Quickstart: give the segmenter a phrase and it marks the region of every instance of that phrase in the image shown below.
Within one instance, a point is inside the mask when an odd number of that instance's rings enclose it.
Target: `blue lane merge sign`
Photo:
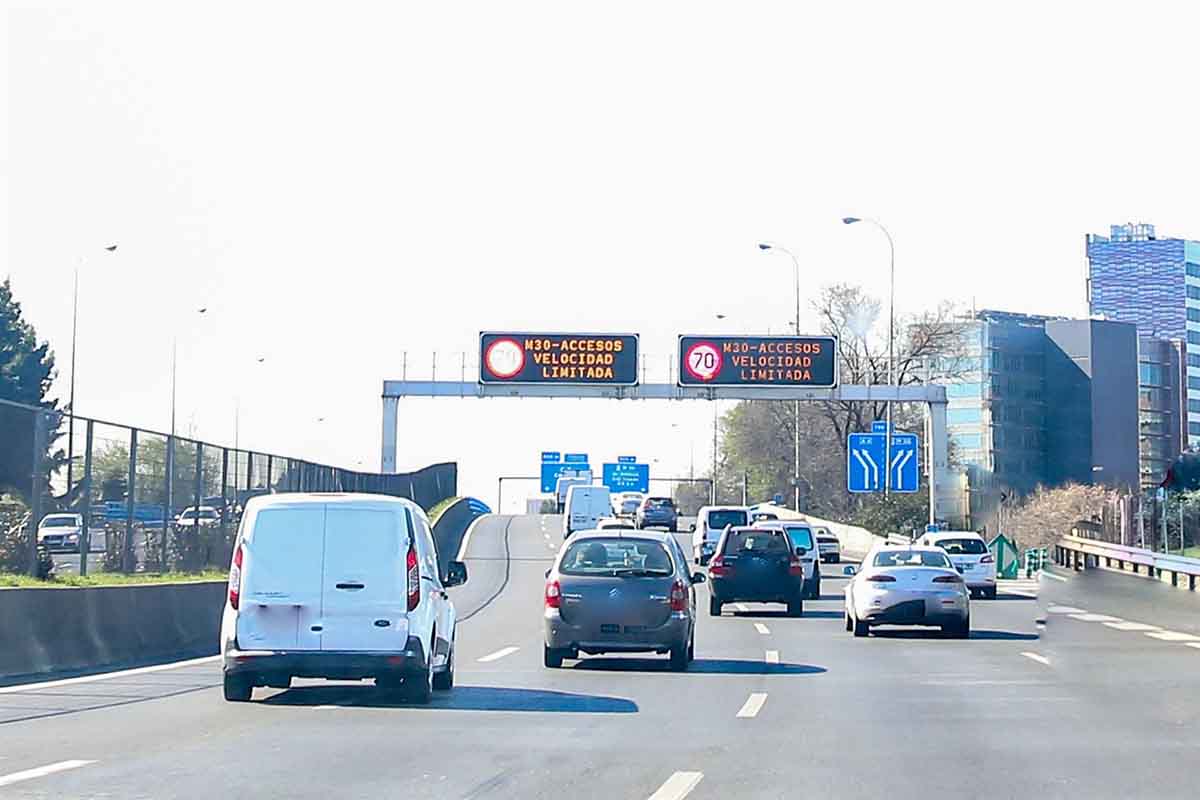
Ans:
[[[626,464],[625,463],[631,464],[636,463],[636,456],[618,456],[618,463]]]
[[[853,433],[848,436],[847,460],[847,489],[853,493],[882,492],[885,486],[887,463],[887,436],[885,432]],[[918,438],[915,434],[901,434],[893,433],[891,439],[890,490],[899,493],[915,493],[919,489]]]
[[[607,463],[602,465],[602,482],[612,492],[638,492],[647,493],[649,489],[649,465],[624,462],[619,463]]]
[[[588,463],[588,455],[579,453],[566,453],[563,458],[564,462],[573,464],[580,463]]]
[[[561,453],[553,451],[543,451],[541,454],[541,459],[542,463],[557,463],[561,461]]]

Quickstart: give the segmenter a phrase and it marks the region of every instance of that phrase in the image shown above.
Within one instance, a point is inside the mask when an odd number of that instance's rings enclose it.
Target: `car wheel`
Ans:
[[[844,614],[845,618],[845,631],[850,633],[853,629],[853,622],[849,612],[845,610]]]
[[[232,702],[247,702],[251,700],[253,691],[253,686],[251,682],[247,677],[239,676],[232,676],[227,674],[223,676],[223,696],[225,701]]]
[[[694,635],[692,639],[689,643],[687,651],[687,659],[689,663],[695,661],[695,650]]]
[[[810,590],[809,591],[809,599],[819,600],[821,596],[821,582],[819,574],[814,581]]]
[[[714,597],[710,597],[709,608],[710,616],[721,616],[722,612],[722,603]]]
[[[670,670],[678,672],[687,670],[689,661],[688,656],[688,647],[684,646],[677,646],[670,649],[669,662]]]
[[[669,528],[669,531],[674,534],[678,532],[678,528],[677,523],[672,523]]]
[[[424,669],[418,672],[406,674],[400,688],[403,700],[408,703],[424,705],[431,701],[433,692],[433,673],[431,664],[427,664]]]
[[[870,627],[868,623],[855,619],[852,619],[853,627],[853,635],[859,638],[869,636]]]
[[[803,614],[803,599],[798,597],[787,602],[787,613],[789,617],[801,617]]]
[[[562,651],[557,649],[551,648],[547,645],[544,645],[544,667],[557,669],[562,667],[564,657]]]
[[[984,589],[984,595],[986,599],[995,600],[997,596],[998,589],[994,586]]]
[[[455,646],[452,641],[447,658],[446,668],[441,672],[433,674],[433,689],[439,691],[448,691],[452,689],[454,684],[454,664]]]
[[[840,561],[840,554],[836,554],[831,557],[831,562],[834,563],[839,563]]]

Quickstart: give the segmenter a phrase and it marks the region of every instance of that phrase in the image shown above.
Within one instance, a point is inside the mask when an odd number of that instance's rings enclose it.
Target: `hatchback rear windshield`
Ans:
[[[668,498],[648,498],[645,502],[645,507],[650,508],[671,508],[674,504],[672,499]]]
[[[755,553],[790,553],[790,548],[783,532],[779,530],[763,530],[753,529],[742,531],[731,531],[728,536],[725,549],[726,554]]]
[[[910,566],[940,567],[951,568],[951,564],[945,554],[932,551],[885,551],[876,554],[873,565],[877,567]]]
[[[811,529],[803,526],[787,526],[785,529],[787,532],[793,547],[802,547],[808,550],[812,550],[814,546]]]
[[[667,551],[660,543],[649,540],[609,538],[591,538],[573,543],[564,554],[559,569],[563,575],[632,575],[669,576],[673,570],[671,559]]]
[[[748,522],[747,513],[743,510],[731,509],[733,510],[719,510],[710,512],[708,519],[708,527],[714,529],[723,529],[728,525],[739,526],[746,525]]]
[[[981,555],[987,553],[987,548],[982,540],[973,538],[964,538],[960,539],[949,539],[937,540],[936,545],[953,555]]]

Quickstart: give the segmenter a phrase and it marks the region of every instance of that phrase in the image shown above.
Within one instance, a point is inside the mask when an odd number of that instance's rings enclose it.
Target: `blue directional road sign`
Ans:
[[[847,489],[853,493],[861,493],[883,491],[886,479],[885,466],[887,459],[887,437],[885,428],[879,432],[850,434],[848,440]],[[891,471],[890,490],[901,493],[917,492],[919,483],[918,454],[918,437],[914,434],[893,434],[891,444]]]
[[[602,483],[613,492],[624,492],[635,491],[644,493],[649,491],[649,465],[624,462],[618,463],[607,463],[602,465]]]
[[[542,463],[540,474],[541,492],[546,493],[556,492],[558,479],[564,475],[572,475],[580,473],[591,473],[590,463]]]
[[[584,464],[588,463],[588,454],[572,453],[566,453],[563,458],[563,462],[571,464]]]
[[[627,463],[631,464],[636,463],[636,456],[618,456],[618,463]]]
[[[543,451],[541,454],[541,459],[542,463],[559,463],[561,460],[561,453],[553,451]]]
[[[871,433],[886,433],[887,429],[887,424],[886,420],[882,421],[877,420],[872,422]]]

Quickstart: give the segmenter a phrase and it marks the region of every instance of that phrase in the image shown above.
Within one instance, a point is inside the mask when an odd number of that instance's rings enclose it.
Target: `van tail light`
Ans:
[[[547,583],[545,589],[545,607],[549,609],[557,609],[561,608],[561,590],[560,583],[556,580]]]
[[[684,584],[681,580],[676,580],[671,589],[670,596],[670,610],[673,612],[682,612],[688,610],[688,597],[687,590]]]
[[[880,583],[886,583],[895,582],[896,580],[894,576],[883,574],[866,577],[867,582]]]
[[[948,574],[935,577],[932,580],[933,583],[951,583],[955,584],[963,582],[961,577],[956,574],[952,575]]]
[[[710,561],[708,571],[710,576],[715,577],[723,577],[728,576],[731,572],[731,567],[724,564],[723,557],[718,555],[713,557]]]
[[[407,608],[409,612],[415,611],[420,602],[420,578],[418,560],[414,542],[410,541],[406,559],[407,591]]]
[[[994,558],[990,553],[981,557],[979,563],[994,563]]]
[[[229,575],[228,596],[231,607],[235,610],[239,610],[242,568],[243,560],[243,547],[239,544],[235,552]]]

